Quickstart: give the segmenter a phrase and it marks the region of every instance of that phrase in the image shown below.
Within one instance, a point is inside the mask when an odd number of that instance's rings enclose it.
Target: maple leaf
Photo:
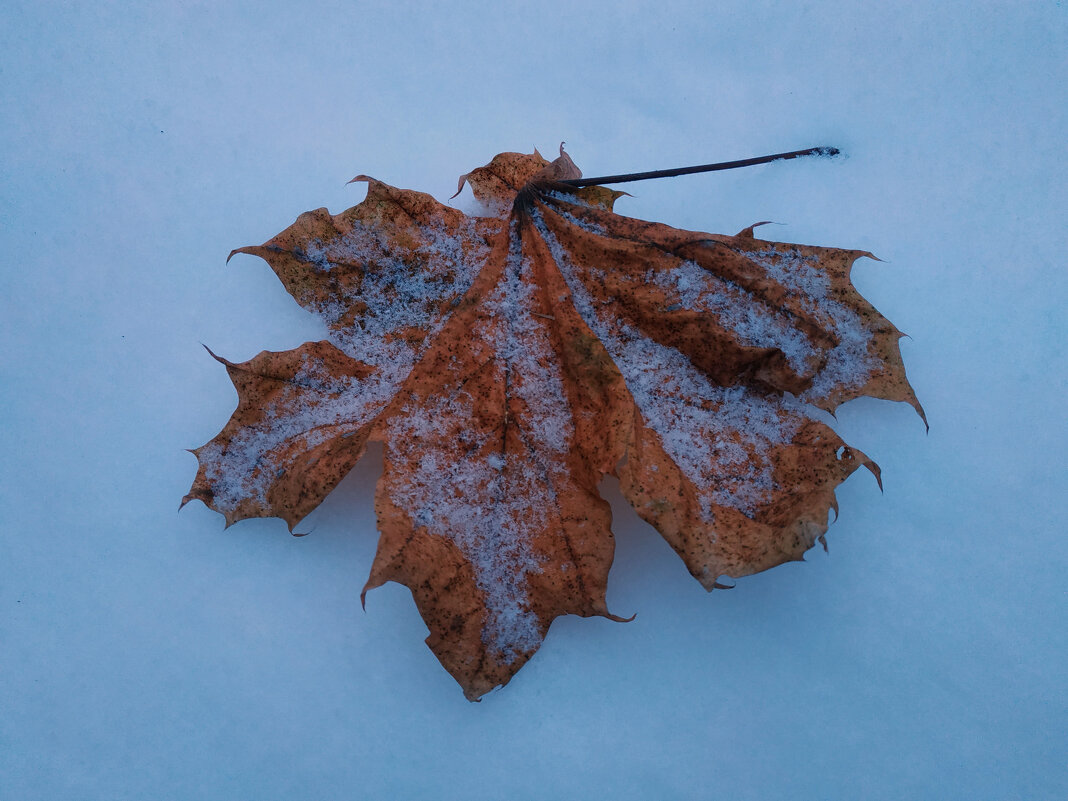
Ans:
[[[623,493],[641,516],[662,534],[705,588],[800,558],[825,533],[837,486],[861,465],[878,475],[876,464],[841,440],[817,413],[862,395],[909,402],[923,415],[905,375],[898,348],[901,333],[859,295],[849,281],[850,266],[866,252],[760,241],[749,227],[734,237],[686,231],[616,215],[611,208],[621,193],[601,186],[575,187],[581,173],[562,149],[553,163],[538,154],[505,153],[461,178],[489,211],[470,217],[419,192],[398,189],[367,177],[367,199],[339,215],[312,210],[266,244],[235,250],[265,259],[297,302],[326,321],[330,339],[236,363],[222,359],[239,394],[238,408],[218,436],[194,452],[200,465],[189,496],[224,514],[228,525],[242,519],[277,515],[293,529],[343,479],[373,440],[384,443],[384,468],[375,496],[381,538],[364,592],[392,580],[408,586],[429,631],[428,645],[471,700],[508,681],[537,650],[554,618],[566,614],[611,617],[604,596],[614,548],[609,506],[596,489],[605,475],[617,475]]]

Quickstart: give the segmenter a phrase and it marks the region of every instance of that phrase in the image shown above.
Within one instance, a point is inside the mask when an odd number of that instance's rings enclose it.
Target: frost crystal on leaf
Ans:
[[[539,648],[553,619],[564,614],[610,616],[604,598],[613,549],[609,508],[596,489],[605,475],[616,475],[626,499],[670,543],[700,583],[712,590],[720,576],[744,576],[802,556],[825,533],[836,487],[860,465],[878,471],[866,456],[847,447],[816,413],[864,394],[919,405],[906,379],[896,343],[901,334],[857,293],[849,281],[850,266],[863,252],[758,241],[751,228],[732,236],[683,231],[614,214],[618,191],[562,183],[582,175],[562,150],[552,163],[535,154],[505,153],[462,177],[489,216],[469,217],[425,195],[370,180],[365,202],[335,216],[322,209],[307,213],[264,245],[236,250],[265,258],[296,301],[327,324],[328,339],[282,353],[264,352],[239,365],[222,359],[239,393],[238,409],[219,435],[196,451],[200,467],[189,496],[221,512],[228,521],[278,515],[294,528],[356,464],[370,441],[384,442],[385,465],[375,498],[381,538],[364,592],[391,580],[407,585],[430,631],[427,643],[472,700],[508,681]]]

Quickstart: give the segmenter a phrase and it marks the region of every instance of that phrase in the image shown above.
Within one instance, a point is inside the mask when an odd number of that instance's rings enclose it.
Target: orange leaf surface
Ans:
[[[423,194],[370,180],[365,201],[335,216],[322,209],[302,214],[293,225],[263,245],[237,250],[265,258],[297,302],[326,321],[330,339],[225,365],[239,393],[238,408],[219,435],[194,452],[200,465],[189,496],[224,514],[226,522],[277,515],[293,528],[346,476],[372,440],[384,443],[384,471],[375,494],[381,541],[364,592],[392,580],[408,586],[430,631],[427,644],[472,700],[508,681],[537,650],[554,618],[565,614],[610,616],[604,597],[614,549],[609,507],[596,490],[604,475],[615,475],[636,511],[662,534],[705,588],[799,558],[825,533],[836,487],[861,465],[879,475],[867,456],[845,445],[817,414],[864,394],[919,405],[905,375],[898,348],[900,333],[851,287],[849,268],[865,252],[760,241],[750,227],[735,237],[693,232],[616,215],[611,206],[621,193],[597,186],[576,189],[561,182],[582,175],[562,149],[560,159],[506,152],[460,179],[486,207],[488,216],[468,216]]]

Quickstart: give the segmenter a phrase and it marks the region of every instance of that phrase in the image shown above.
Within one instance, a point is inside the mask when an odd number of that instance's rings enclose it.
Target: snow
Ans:
[[[573,431],[570,408],[567,401],[555,349],[551,340],[546,316],[536,316],[537,290],[529,259],[521,252],[521,240],[514,226],[509,230],[509,254],[503,282],[484,302],[490,317],[504,320],[503,324],[486,323],[484,336],[491,341],[497,360],[508,365],[515,394],[523,401],[524,413],[519,420],[536,440],[538,449],[545,448],[549,460],[566,453]],[[543,468],[550,471],[553,461],[547,461]]]
[[[691,260],[680,260],[677,265],[668,270],[663,270],[647,276],[651,283],[670,292],[672,296],[672,306],[711,315],[727,330],[733,333],[739,344],[757,347],[775,347],[781,350],[795,372],[804,373],[816,356],[815,348],[805,335],[792,324],[789,316],[769,305],[733,282],[711,274]]]
[[[6,258],[0,270],[0,447],[6,456],[0,488],[0,795],[11,799],[590,798],[1061,799],[1068,797],[1068,606],[1064,525],[1066,418],[1065,157],[1068,21],[1061,3],[666,2],[509,5],[474,2],[444,7],[339,3],[9,3],[0,26],[0,238]],[[706,593],[607,481],[617,548],[607,604],[633,623],[563,617],[508,687],[470,705],[430,652],[409,590],[390,583],[358,599],[375,553],[374,489],[382,460],[372,452],[291,538],[282,520],[248,520],[231,527],[197,502],[176,511],[197,470],[189,449],[212,439],[236,405],[229,378],[199,343],[235,362],[328,337],[326,323],[297,306],[261,259],[225,256],[235,247],[267,241],[307,209],[343,210],[361,200],[358,172],[447,199],[460,176],[505,150],[553,152],[560,140],[587,176],[666,168],[834,144],[846,155],[626,185],[619,212],[683,228],[730,234],[765,219],[760,238],[871,251],[852,271],[858,290],[904,333],[903,360],[932,426],[929,435],[909,406],[862,399],[842,406],[831,426],[881,465],[886,491],[857,476],[839,489],[840,517],[808,560],[741,580],[733,591]],[[485,454],[486,476],[516,469],[519,457]],[[391,314],[421,315],[405,306],[385,281],[378,285]],[[452,512],[426,499],[426,516]]]
[[[305,452],[338,433],[323,430],[343,424],[350,435],[374,420],[394,397],[419,358],[449,318],[449,303],[442,312],[443,301],[458,299],[466,292],[489,252],[474,221],[466,220],[454,230],[435,220],[414,221],[405,234],[419,245],[396,251],[383,234],[359,220],[347,232],[333,241],[312,240],[303,256],[326,272],[342,263],[359,269],[362,277],[354,289],[341,289],[316,310],[327,327],[330,340],[349,356],[373,368],[365,379],[333,378],[321,362],[306,358],[289,385],[284,386],[256,424],[242,427],[224,446],[212,440],[199,451],[217,508],[232,513],[246,495],[266,508],[268,491],[276,476],[287,468],[285,447],[299,442]],[[418,345],[401,336],[414,328],[426,334]],[[355,321],[346,313],[353,308],[363,309]]]
[[[592,220],[571,212],[568,206],[557,206],[553,208],[566,220],[571,224],[596,235],[602,235],[606,233],[604,228]],[[581,208],[590,208],[580,197],[553,191],[545,194],[551,198]]]
[[[369,365],[397,371],[404,380],[419,351],[397,336],[409,328],[420,329],[431,339],[449,317],[440,311],[441,301],[460,298],[466,292],[489,252],[474,221],[467,220],[455,229],[429,219],[402,233],[418,242],[418,246],[395,250],[381,233],[368,224],[357,221],[350,230],[336,240],[326,243],[317,240],[309,246],[307,256],[322,269],[329,270],[338,262],[361,268],[361,279],[355,287],[322,304],[317,312],[329,329],[331,340],[350,356]],[[355,323],[344,315],[355,306],[363,310]]]
[[[429,534],[452,539],[473,566],[477,585],[484,595],[488,614],[482,633],[483,642],[508,663],[540,644],[543,632],[528,600],[527,575],[540,571],[543,559],[533,548],[532,535],[558,525],[552,514],[558,507],[553,484],[567,480],[561,456],[567,452],[574,429],[544,318],[533,315],[536,297],[529,260],[522,255],[520,239],[512,225],[509,254],[502,280],[484,301],[485,316],[471,333],[472,348],[485,341],[489,347],[495,381],[523,402],[521,411],[510,419],[527,451],[519,453],[501,453],[501,430],[480,428],[477,402],[452,375],[445,378],[447,397],[435,396],[405,408],[403,416],[392,417],[387,435],[388,455],[395,464],[418,464],[412,475],[391,484],[390,499]]]
[[[656,342],[628,324],[614,322],[622,319],[622,305],[606,301],[596,304],[587,292],[581,276],[537,209],[531,216],[570,290],[572,299],[584,321],[603,343],[619,369],[646,424],[658,434],[665,451],[696,487],[704,519],[714,524],[713,504],[733,508],[752,518],[776,487],[770,455],[771,446],[788,444],[809,413],[803,404],[788,397],[762,396],[744,386],[721,387],[708,380],[681,352]],[[683,270],[672,277],[675,286],[698,278],[693,270]]]
[[[472,565],[478,587],[483,592],[488,613],[481,637],[494,653],[509,663],[522,653],[536,648],[542,639],[539,624],[527,601],[526,575],[541,568],[539,557],[530,547],[530,532],[547,524],[545,513],[554,504],[545,484],[529,465],[514,459],[510,470],[507,458],[497,454],[471,454],[492,445],[484,435],[467,444],[469,455],[456,457],[455,439],[475,429],[473,398],[461,392],[455,398],[436,400],[408,411],[408,416],[393,419],[389,429],[389,457],[399,463],[417,460],[417,468],[401,482],[391,484],[391,499],[430,535],[452,539]]]
[[[199,459],[204,464],[216,506],[222,511],[234,511],[244,497],[252,497],[263,507],[267,506],[267,492],[276,477],[288,467],[284,459],[287,446],[297,443],[296,453],[306,452],[333,436],[351,435],[372,421],[392,398],[411,367],[411,361],[398,362],[395,369],[380,368],[363,380],[333,377],[319,359],[310,359],[306,354],[300,368],[265,409],[261,419],[255,424],[242,427],[224,446],[212,440],[199,451]]]
[[[862,387],[867,382],[878,365],[877,359],[870,354],[869,347],[872,339],[856,313],[830,296],[829,282],[826,276],[813,266],[814,258],[802,256],[796,248],[767,248],[746,256],[759,265],[773,278],[797,292],[797,299],[805,310],[836,336],[837,344],[826,355],[826,362],[816,374],[810,388],[801,396],[802,400],[813,402],[828,398],[835,389],[850,389]],[[796,347],[782,349],[793,365],[800,362]]]

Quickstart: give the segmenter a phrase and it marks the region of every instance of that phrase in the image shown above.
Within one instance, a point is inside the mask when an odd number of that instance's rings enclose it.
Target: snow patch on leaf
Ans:
[[[534,314],[536,288],[532,281],[530,261],[522,257],[520,242],[513,229],[506,269],[499,284],[484,301],[484,314],[472,333],[472,340],[487,342],[493,355],[491,369],[507,395],[523,402],[515,414],[506,411],[499,433],[481,429],[475,399],[463,389],[410,406],[390,420],[388,438],[390,459],[415,466],[407,481],[392,488],[390,499],[430,534],[451,539],[473,567],[476,584],[485,597],[486,617],[482,633],[484,643],[509,664],[541,643],[542,626],[529,604],[526,576],[540,571],[544,558],[531,545],[533,535],[546,529],[557,504],[553,481],[563,479],[560,456],[567,452],[574,429],[545,321]],[[510,448],[509,427],[516,429],[523,451]]]
[[[475,221],[468,219],[456,230],[437,223],[418,226],[415,247],[405,248],[397,245],[372,226],[356,221],[350,231],[332,242],[315,244],[308,249],[330,265],[343,263],[360,269],[360,280],[353,286],[342,286],[334,298],[319,305],[317,311],[328,327],[332,341],[345,353],[369,365],[380,366],[400,362],[411,366],[418,352],[404,336],[410,332],[419,332],[422,341],[430,340],[447,320],[450,303],[466,292],[488,256],[489,250]]]
[[[281,391],[264,410],[258,422],[244,426],[227,441],[213,440],[200,450],[200,459],[204,463],[216,506],[222,511],[233,512],[242,501],[251,498],[260,506],[267,506],[267,491],[286,466],[282,460],[295,443],[301,451],[307,451],[340,434],[336,428],[341,425],[348,431],[357,431],[375,418],[396,392],[397,377],[380,370],[371,373],[363,379],[332,375],[320,359],[311,358],[305,353],[300,367],[290,380],[284,382]]]
[[[544,448],[554,455],[563,454],[573,433],[571,415],[545,318],[535,317],[533,311],[536,301],[536,289],[529,259],[523,257],[521,240],[514,224],[510,227],[509,252],[502,284],[485,300],[485,308],[494,321],[481,324],[481,334],[491,342],[497,359],[507,366],[510,391],[515,392],[524,403],[524,413],[515,421],[530,434],[533,450],[538,451]]]
[[[568,254],[549,229],[539,211],[534,210],[531,217],[568,286],[577,310],[611,355],[646,423],[658,434],[665,451],[698,489],[703,516],[712,523],[714,506],[733,508],[752,518],[775,488],[770,448],[789,443],[809,413],[804,407],[791,399],[760,395],[745,386],[723,387],[714,384],[679,351],[656,342],[622,320],[614,304],[606,302],[596,305],[576,272]]]
[[[521,459],[490,450],[494,444],[484,435],[472,436],[468,433],[476,429],[473,397],[462,392],[450,398],[434,398],[391,419],[388,438],[390,460],[411,463],[416,454],[415,468],[402,484],[392,485],[390,499],[430,534],[452,540],[472,566],[477,586],[485,597],[486,617],[481,638],[499,656],[508,662],[540,645],[541,630],[536,614],[529,608],[525,576],[540,569],[540,559],[530,546],[530,530],[544,524],[544,510],[553,500],[532,466]],[[463,455],[456,454],[455,442],[463,441]]]
[[[430,341],[446,322],[451,308],[442,305],[466,292],[489,252],[473,221],[467,220],[458,232],[436,223],[420,226],[418,246],[410,252],[396,246],[380,231],[357,220],[346,234],[326,243],[315,237],[297,254],[326,271],[343,264],[358,266],[362,272],[360,283],[317,305],[317,311],[327,325],[332,343],[349,356],[374,368],[366,378],[332,377],[322,364],[306,360],[292,382],[265,410],[260,421],[242,428],[226,443],[215,439],[200,451],[216,507],[230,514],[247,498],[266,508],[268,491],[282,469],[283,448],[296,444],[310,450],[335,434],[325,428],[344,422],[354,430],[372,421],[396,394]],[[424,336],[405,338],[408,331],[420,331]],[[363,311],[354,322],[351,311],[354,307]]]
[[[804,373],[816,356],[815,347],[789,316],[733,282],[707,271],[691,260],[681,260],[668,270],[649,270],[647,280],[668,292],[676,306],[692,311],[712,314],[739,344],[756,347],[773,347],[781,350],[796,373]]]
[[[761,267],[769,277],[795,292],[798,302],[807,313],[835,336],[837,344],[824,355],[826,362],[814,377],[812,385],[801,397],[804,401],[816,403],[827,398],[836,391],[857,389],[865,385],[879,366],[879,360],[870,353],[872,335],[856,312],[833,297],[829,277],[818,268],[816,257],[802,255],[797,248],[784,246],[782,250],[768,247],[756,252],[743,254],[751,261]]]

